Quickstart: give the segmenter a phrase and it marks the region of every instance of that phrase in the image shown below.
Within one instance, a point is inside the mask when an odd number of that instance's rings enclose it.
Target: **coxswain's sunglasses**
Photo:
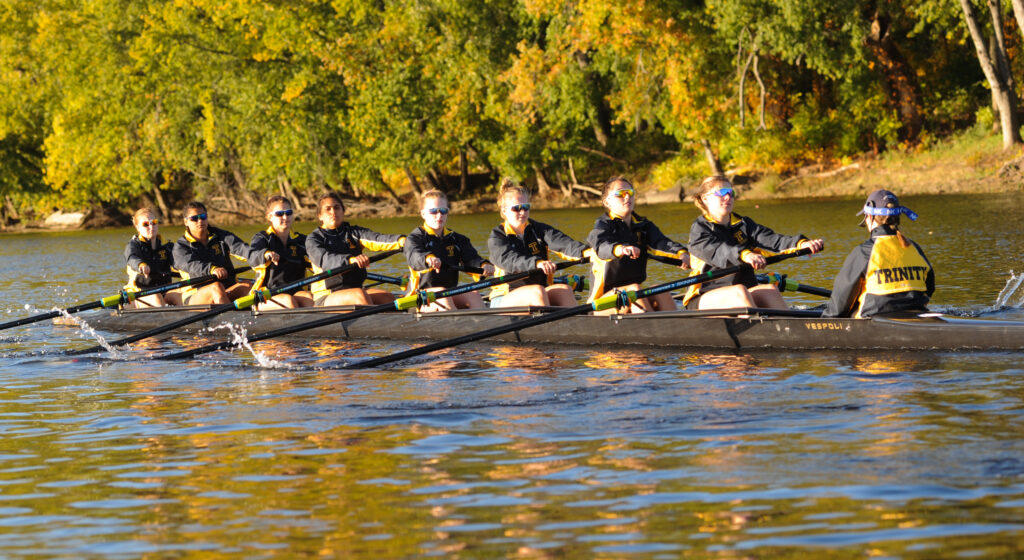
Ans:
[[[711,191],[707,194],[711,194],[720,198],[723,198],[727,196],[734,196],[734,192],[732,187],[724,187]]]
[[[189,220],[193,222],[198,222],[202,220],[207,220],[207,213],[199,213],[201,214],[196,214],[188,217]]]
[[[508,208],[511,212],[516,213],[523,211],[528,211],[532,208],[530,203],[524,203],[522,204],[518,204],[509,206]]]
[[[273,212],[273,215],[277,217],[281,217],[290,216],[293,214],[293,209],[285,209],[283,210],[278,210]]]
[[[432,215],[440,214],[443,215],[447,215],[449,212],[449,208],[443,207],[435,207],[426,209],[426,212]]]
[[[620,188],[610,192],[611,196],[618,198],[624,198],[627,196],[631,197],[635,197],[635,189],[631,188]]]
[[[157,226],[160,222],[156,219],[152,219],[154,220],[144,221],[138,224],[142,228],[147,228],[151,226]]]

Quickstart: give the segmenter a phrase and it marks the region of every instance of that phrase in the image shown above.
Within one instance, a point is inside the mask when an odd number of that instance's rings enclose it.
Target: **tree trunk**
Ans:
[[[915,73],[895,44],[889,31],[891,25],[887,18],[876,13],[871,23],[870,32],[866,40],[867,47],[878,63],[877,67],[890,105],[898,113],[901,124],[901,140],[916,142],[923,128],[924,118],[921,112],[921,96]]]
[[[1016,115],[1016,97],[1012,75],[1008,71],[1005,43],[1002,39],[1001,20],[998,0],[987,0],[996,36],[996,61],[992,60],[986,51],[984,37],[979,27],[976,14],[970,0],[959,0],[969,30],[976,49],[977,57],[998,105],[1003,138],[1003,149],[1009,149],[1022,142]]]
[[[755,53],[753,64],[753,73],[759,86],[759,112],[758,110],[759,123],[758,130],[767,130],[765,112],[766,114],[766,88],[759,72],[759,57]]]
[[[717,156],[712,149],[708,139],[701,139],[701,144],[703,147],[712,175],[723,175],[720,163]]]
[[[747,57],[745,62],[742,68],[738,70],[739,77],[738,92],[739,127],[742,129],[745,125],[745,88],[746,76],[756,55],[756,50],[752,49]]]
[[[401,208],[403,204],[402,201],[388,183],[384,180],[382,172],[379,170],[373,174],[374,179],[383,189],[396,204]]]
[[[538,193],[541,197],[545,197],[549,195],[551,191],[551,186],[542,169],[538,166],[534,165],[535,174],[538,188]]]
[[[162,191],[157,183],[158,179],[152,182],[151,186],[152,194],[161,214],[165,219],[170,220],[172,216]]]
[[[481,164],[487,169],[487,171],[493,182],[497,182],[499,178],[499,174],[494,168],[486,155],[477,150],[471,142],[467,142],[466,145],[468,155]]]
[[[463,195],[466,193],[468,186],[468,171],[467,154],[465,148],[461,148],[459,152],[460,185],[458,194]]]
[[[1012,7],[1014,14],[1022,35],[1024,35],[1024,0],[1011,0]]]
[[[415,197],[418,203],[420,201],[423,190],[416,176],[407,164],[403,169],[410,183],[412,192],[413,192]]]
[[[599,74],[589,71],[591,61],[589,55],[581,51],[576,51],[575,56],[577,63],[584,73],[584,82],[587,86],[587,96],[589,103],[587,113],[590,119],[593,132],[596,140],[602,147],[606,147],[609,141],[611,133],[611,118],[610,111],[604,100],[604,94],[607,88],[601,83]]]
[[[7,211],[8,217],[14,220],[20,220],[20,217],[16,207],[13,202],[9,195],[5,195],[4,198],[5,207]]]

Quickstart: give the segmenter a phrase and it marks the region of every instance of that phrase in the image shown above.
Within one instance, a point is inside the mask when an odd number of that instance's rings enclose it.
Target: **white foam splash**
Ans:
[[[1024,274],[1017,276],[1011,269],[1010,276],[1006,284],[997,297],[995,304],[996,308],[1008,307],[1019,308],[1024,304],[1024,293],[1018,293],[1019,289],[1024,282]]]
[[[230,335],[230,339],[231,344],[246,348],[253,356],[260,367],[275,369],[292,369],[288,364],[275,360],[256,350],[252,347],[247,338],[247,332],[245,328],[231,323],[221,323],[223,324],[209,327],[205,330],[212,332],[219,330],[227,330]]]
[[[110,353],[112,359],[128,359],[128,353],[124,352],[112,346],[94,329],[84,320],[80,318],[68,313],[63,309],[55,307],[51,310],[59,312],[61,316],[75,324],[82,333],[95,340],[101,346]]]

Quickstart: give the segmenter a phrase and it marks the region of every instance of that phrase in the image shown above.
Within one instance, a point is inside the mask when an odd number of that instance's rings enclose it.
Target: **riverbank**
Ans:
[[[811,198],[860,198],[881,187],[902,194],[979,194],[1024,190],[1024,149],[1004,151],[999,136],[982,131],[972,130],[925,147],[903,150],[893,150],[877,155],[866,154],[856,159],[807,166],[785,176],[768,170],[741,168],[727,170],[741,196],[750,199]],[[131,222],[115,213],[92,210],[79,213],[57,213],[44,220],[31,221],[6,228],[3,232],[34,232],[123,227]],[[417,215],[416,203],[411,191],[397,191],[402,203],[384,195],[347,199],[347,216],[353,219]],[[676,185],[662,185],[650,180],[652,169],[632,173],[636,180],[640,205],[685,201],[700,180],[679,180]],[[567,198],[560,189],[551,189],[546,196],[534,195],[535,208],[595,207],[600,204],[597,196],[585,190],[573,190],[573,196]],[[453,212],[463,214],[495,211],[495,192],[485,192],[452,201]],[[212,201],[209,206],[222,225],[261,222],[260,209],[254,208],[251,214],[221,211]],[[315,200],[304,198],[299,214],[302,219],[315,219]]]

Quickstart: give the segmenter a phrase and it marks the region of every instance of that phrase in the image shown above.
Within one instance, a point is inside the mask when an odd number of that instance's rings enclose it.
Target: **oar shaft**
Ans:
[[[345,365],[343,369],[369,368],[420,355],[434,351],[515,331],[573,316],[583,314],[593,310],[597,311],[614,307],[624,307],[639,299],[737,273],[751,265],[745,264],[692,276],[679,280],[662,284],[641,290],[624,292],[611,292],[597,299],[593,303],[558,310],[544,315],[513,321],[509,324],[454,338],[440,341],[394,354]],[[768,264],[810,253],[809,248],[772,256],[765,258]]]
[[[417,292],[399,299],[392,303],[381,304],[341,314],[333,314],[327,317],[246,337],[250,343],[291,334],[392,310],[403,310],[412,308],[422,304],[430,296],[430,301],[517,280],[532,275],[534,270],[490,279],[438,292]],[[198,348],[161,356],[156,359],[167,360],[189,358],[201,354],[228,348],[235,345],[230,342],[219,342]],[[563,269],[586,261],[582,260],[559,262],[557,268]]]

